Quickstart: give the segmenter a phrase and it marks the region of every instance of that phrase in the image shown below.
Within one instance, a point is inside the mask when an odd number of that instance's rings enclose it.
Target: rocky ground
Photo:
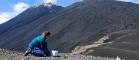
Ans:
[[[113,58],[104,58],[100,57],[88,56],[78,54],[66,53],[61,53],[60,56],[62,57],[41,57],[27,56],[28,57],[23,56],[23,53],[16,52],[12,51],[2,50],[1,48],[0,53],[0,60],[116,60]]]

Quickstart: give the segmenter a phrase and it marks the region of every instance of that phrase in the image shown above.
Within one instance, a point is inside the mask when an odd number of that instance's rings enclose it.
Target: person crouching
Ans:
[[[32,40],[29,44],[28,49],[26,51],[24,56],[28,56],[26,55],[31,54],[35,56],[42,57],[47,56],[47,57],[51,56],[51,53],[47,47],[47,42],[49,35],[50,37],[50,32],[46,31],[47,32],[43,32],[42,35],[38,36]]]

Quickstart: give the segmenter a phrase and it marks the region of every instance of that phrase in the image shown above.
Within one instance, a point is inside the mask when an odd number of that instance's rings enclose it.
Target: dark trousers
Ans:
[[[44,57],[47,56],[47,57],[51,56],[51,54],[49,50],[47,48],[44,52],[42,49],[35,47],[32,51],[32,55],[40,57]]]

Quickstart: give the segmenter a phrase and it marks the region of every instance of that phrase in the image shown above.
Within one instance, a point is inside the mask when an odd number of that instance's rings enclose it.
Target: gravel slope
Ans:
[[[4,50],[0,49],[0,60],[116,60],[113,58],[104,58],[100,57],[88,56],[78,54],[66,53],[61,53],[61,55],[60,53],[61,57],[41,57],[27,56],[28,57],[23,56],[23,53],[22,53],[11,51]]]

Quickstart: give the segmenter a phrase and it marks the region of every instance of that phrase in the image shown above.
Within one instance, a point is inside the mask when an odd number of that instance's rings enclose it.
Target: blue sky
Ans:
[[[66,6],[70,5],[75,2],[80,1],[82,0],[0,0],[0,7],[1,5],[0,10],[0,24],[7,21],[21,13],[25,10],[32,6],[32,5],[39,4],[43,2],[48,3],[49,2],[62,6]],[[130,2],[139,3],[139,0],[121,0],[119,1],[123,1]]]
[[[0,10],[0,24],[5,22],[11,19],[21,13],[25,10],[34,5],[44,3],[45,2],[46,3],[50,2],[54,4],[60,5],[61,6],[65,6],[63,7],[70,5],[75,2],[79,1],[81,0],[0,0],[0,7],[1,5]]]
[[[1,0],[0,2],[0,6],[3,6],[1,7],[0,8],[0,12],[11,11],[12,11],[12,6],[20,2],[23,2],[29,5],[30,6],[44,2],[51,2],[51,0],[46,1],[48,0]],[[57,6],[58,5],[67,6],[75,2],[80,1],[78,0],[63,0],[59,1],[53,0],[56,1]]]

